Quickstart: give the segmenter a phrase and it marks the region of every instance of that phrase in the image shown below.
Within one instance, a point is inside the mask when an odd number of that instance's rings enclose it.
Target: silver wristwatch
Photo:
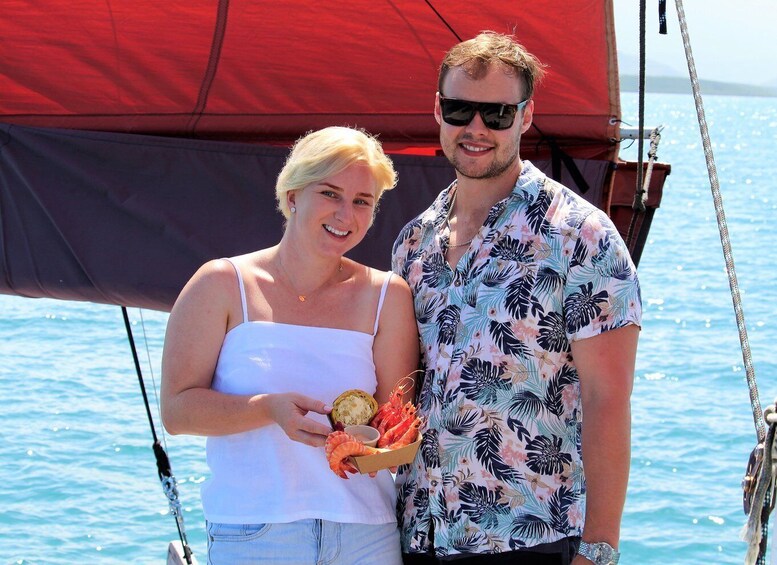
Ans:
[[[617,565],[621,554],[614,548],[605,542],[588,543],[582,540],[579,547],[578,554],[586,558],[596,565]]]

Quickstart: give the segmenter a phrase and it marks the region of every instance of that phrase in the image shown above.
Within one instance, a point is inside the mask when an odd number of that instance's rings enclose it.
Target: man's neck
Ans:
[[[518,171],[512,170],[507,174],[495,178],[475,179],[463,176],[457,173],[456,205],[461,211],[465,210],[470,213],[487,212],[493,205],[509,196],[512,192],[523,168],[523,164],[519,162]]]

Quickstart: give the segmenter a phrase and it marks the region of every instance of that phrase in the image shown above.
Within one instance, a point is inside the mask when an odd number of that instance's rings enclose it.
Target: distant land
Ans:
[[[761,97],[777,97],[777,86],[742,84],[701,79],[699,83],[702,95],[754,96]],[[690,79],[686,77],[674,76],[646,76],[646,92],[663,93],[692,94],[692,89]],[[620,91],[625,92],[638,92],[638,75],[620,74]]]

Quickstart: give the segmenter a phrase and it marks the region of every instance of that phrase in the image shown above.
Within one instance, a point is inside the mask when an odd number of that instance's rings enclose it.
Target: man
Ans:
[[[452,48],[441,65],[435,108],[443,151],[456,170],[456,179],[422,215],[405,226],[394,245],[393,268],[407,280],[413,292],[426,372],[418,390],[419,411],[426,419],[423,442],[414,463],[397,474],[398,508],[405,563],[482,563],[615,564],[630,461],[630,400],[641,312],[639,283],[626,247],[606,215],[519,157],[520,137],[532,124],[534,86],[543,74],[542,64],[509,36],[485,32]]]

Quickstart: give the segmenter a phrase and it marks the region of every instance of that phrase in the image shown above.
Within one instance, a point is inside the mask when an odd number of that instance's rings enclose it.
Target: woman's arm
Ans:
[[[389,284],[380,317],[378,329],[373,346],[373,352],[377,375],[377,382],[376,400],[380,403],[386,402],[392,390],[403,377],[410,375],[415,379],[414,371],[418,369],[420,347],[411,291],[406,282],[400,276],[393,276]],[[411,400],[414,389],[407,389],[404,400]]]
[[[236,274],[231,264],[222,260],[209,262],[199,269],[183,289],[169,316],[162,361],[161,405],[163,423],[169,433],[213,436],[239,433],[274,423],[280,425],[290,438],[314,446],[323,446],[329,427],[304,417],[308,411],[329,412],[322,402],[299,394],[230,395],[211,390],[214,372],[223,341],[229,328],[236,325],[233,316],[242,315]]]

